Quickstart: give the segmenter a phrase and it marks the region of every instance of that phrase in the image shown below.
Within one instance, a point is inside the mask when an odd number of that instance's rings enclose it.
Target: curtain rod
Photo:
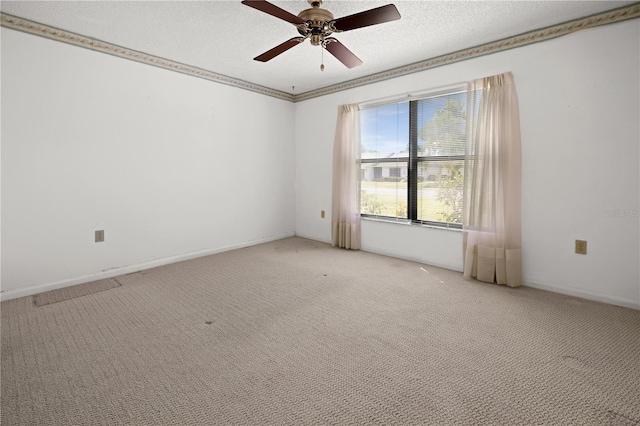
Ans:
[[[465,88],[467,83],[468,82],[457,82],[459,83],[454,83],[422,90],[409,92],[385,97],[378,98],[357,103],[360,109],[369,108],[385,104],[396,102],[402,102],[418,98],[423,98],[442,95],[446,93],[450,93],[452,89]]]

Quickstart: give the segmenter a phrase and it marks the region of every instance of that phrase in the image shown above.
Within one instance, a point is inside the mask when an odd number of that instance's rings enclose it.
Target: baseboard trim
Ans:
[[[640,301],[636,301],[629,299],[621,298],[582,290],[568,287],[561,287],[524,280],[523,286],[534,288],[560,294],[577,297],[589,300],[632,309],[640,310]]]
[[[441,268],[458,272],[462,272],[463,270],[461,266],[443,262],[438,262],[430,260],[422,259],[417,257],[407,256],[403,256],[382,250],[371,249],[366,247],[361,247],[362,251],[394,258],[397,258],[418,263],[425,265]]]
[[[542,284],[536,282],[524,280],[524,286],[560,294],[577,297],[589,300],[632,309],[640,310],[640,301],[636,301],[628,299],[605,295],[598,293],[590,292],[579,289]],[[422,259],[405,256],[400,256],[394,253],[373,249],[366,247],[361,247],[362,251],[405,260],[455,271],[459,272],[463,272],[462,266],[458,265],[428,261]],[[296,236],[322,242],[331,243],[331,242],[312,236],[296,233]]]
[[[326,239],[320,238],[316,236],[307,235],[296,232],[295,235],[295,236],[311,240],[325,243],[330,244],[332,244],[332,241],[330,239]]]
[[[361,251],[380,255],[395,258],[414,262],[422,264],[460,272],[463,271],[461,266],[442,262],[425,261],[425,259],[421,259],[417,257],[403,256],[398,255],[398,254],[381,250],[372,249],[367,247],[361,247]],[[329,240],[326,240],[315,236],[311,236],[303,234],[296,232],[296,236],[316,241],[323,242],[329,244],[333,243]]]
[[[331,242],[317,237],[293,232],[248,241],[214,249],[207,249],[154,260],[133,265],[128,265],[105,270],[98,273],[61,281],[33,286],[25,288],[0,291],[0,301],[4,301],[33,295],[48,291],[114,277],[192,259],[278,240],[295,236],[325,243],[331,244]],[[561,287],[525,280],[524,286],[585,299],[633,309],[640,310],[640,301],[605,295],[573,288]],[[422,259],[405,257],[401,257],[395,254],[386,252],[382,250],[374,250],[362,247],[362,251],[406,260],[460,272],[463,270],[457,265],[434,262],[426,262]]]
[[[48,291],[114,277],[188,260],[251,246],[270,242],[294,236],[295,234],[292,232],[251,240],[246,242],[213,249],[205,249],[179,255],[156,259],[146,262],[107,269],[97,273],[52,283],[48,283],[17,289],[12,289],[0,292],[0,301],[12,300],[17,298],[30,296]]]

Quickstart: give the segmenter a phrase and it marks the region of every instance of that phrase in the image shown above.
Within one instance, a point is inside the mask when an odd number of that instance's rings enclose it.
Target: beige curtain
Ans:
[[[359,110],[358,105],[339,105],[338,110],[338,115],[334,142],[333,155],[332,215],[332,245],[349,249],[360,249],[360,182],[359,175],[360,167],[358,163],[360,159],[359,116]]]
[[[521,221],[521,147],[518,97],[511,72],[468,82],[468,119],[467,123],[468,139],[465,173],[463,232],[464,277],[517,287],[522,281]]]

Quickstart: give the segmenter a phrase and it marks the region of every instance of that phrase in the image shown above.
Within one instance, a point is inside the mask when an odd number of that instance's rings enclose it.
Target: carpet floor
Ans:
[[[463,280],[460,273],[364,252],[335,249],[324,243],[294,237],[139,272],[53,294],[16,299],[1,303],[1,425],[8,425],[342,425],[346,424],[425,425],[640,425],[640,311],[613,306],[524,287],[516,289]]]

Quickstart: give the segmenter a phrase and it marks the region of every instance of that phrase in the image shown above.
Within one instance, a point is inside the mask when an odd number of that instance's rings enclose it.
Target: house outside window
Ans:
[[[425,224],[448,228],[462,228],[462,209],[466,139],[466,105],[467,95],[463,87],[448,92],[408,101],[365,107],[361,111],[361,214],[366,217]]]

